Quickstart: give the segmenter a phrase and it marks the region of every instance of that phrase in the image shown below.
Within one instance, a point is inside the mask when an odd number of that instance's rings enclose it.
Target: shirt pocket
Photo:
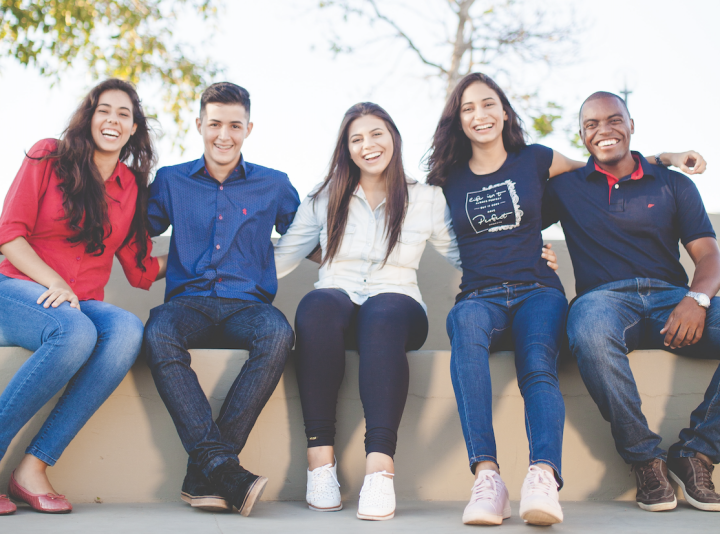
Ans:
[[[403,231],[400,236],[394,250],[390,257],[389,262],[399,266],[417,268],[421,256],[425,246],[426,238],[424,234],[420,232],[408,231]]]
[[[341,244],[336,257],[340,258],[347,257],[351,254],[354,239],[356,238],[356,225],[347,223]]]

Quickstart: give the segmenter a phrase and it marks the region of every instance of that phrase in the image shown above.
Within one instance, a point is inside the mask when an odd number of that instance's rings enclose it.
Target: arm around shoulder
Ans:
[[[452,266],[461,271],[462,269],[457,238],[452,223],[451,213],[444,195],[441,188],[436,186],[430,186],[434,188],[434,193],[432,208],[432,219],[433,229],[429,241],[433,246]]]

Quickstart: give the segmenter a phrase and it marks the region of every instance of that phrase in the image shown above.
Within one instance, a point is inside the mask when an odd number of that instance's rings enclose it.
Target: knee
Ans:
[[[489,319],[483,308],[478,306],[472,306],[471,303],[463,301],[457,304],[451,309],[446,322],[447,333],[453,346],[458,346],[464,344],[478,344],[483,345],[486,349],[489,348],[489,340],[490,336],[486,325],[489,324]]]
[[[591,293],[580,298],[572,307],[568,317],[567,326],[567,332],[569,344],[572,353],[579,359],[594,353],[603,352],[612,335],[612,329],[602,327],[598,319],[603,313],[601,300]]]
[[[97,344],[98,336],[97,330],[93,322],[84,314],[80,311],[71,308],[67,306],[67,311],[60,316],[58,321],[47,337],[47,341],[55,340],[55,342],[68,344],[74,348],[73,352],[82,355],[86,358],[91,354]]]
[[[298,330],[303,330],[321,325],[324,328],[342,328],[343,323],[342,302],[341,298],[348,299],[343,294],[335,290],[325,290],[322,289],[309,292],[301,301],[297,309],[295,322]]]
[[[152,368],[173,355],[176,352],[169,350],[171,346],[177,345],[179,336],[173,329],[169,328],[166,322],[159,320],[151,315],[144,329],[143,340],[144,353],[147,364]]]
[[[130,312],[121,309],[113,318],[112,329],[107,333],[108,341],[114,344],[118,360],[122,360],[128,368],[135,360],[142,346],[144,333],[144,327],[141,320],[137,316]]]

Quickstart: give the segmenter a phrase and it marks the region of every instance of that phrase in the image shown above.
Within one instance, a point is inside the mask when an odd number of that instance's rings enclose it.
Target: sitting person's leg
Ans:
[[[560,391],[557,370],[560,348],[564,335],[567,301],[559,290],[552,288],[533,289],[515,311],[512,327],[518,385],[524,400],[526,429],[530,450],[530,467],[521,492],[520,514],[523,519],[533,524],[546,525],[563,521],[563,513],[558,501],[558,489],[562,487],[561,468],[562,445],[565,414],[564,402]]]
[[[643,298],[647,292],[641,294],[636,279],[607,284],[578,298],[569,309],[567,329],[570,349],[577,362],[583,381],[605,420],[609,421],[617,451],[627,463],[632,463],[638,489],[636,499],[639,506],[646,511],[659,511],[673,509],[676,505],[675,495],[667,477],[666,452],[660,448],[661,437],[651,431],[641,409],[641,399],[629,364],[628,353],[639,348],[646,328]]]
[[[422,306],[415,300],[405,295],[393,293],[383,293],[370,298],[359,308],[357,319],[357,341],[360,358],[359,380],[361,397],[366,421],[365,448],[367,456],[366,475],[360,496],[357,517],[361,519],[389,519],[394,516],[395,500],[392,478],[394,471],[393,458],[396,450],[397,434],[407,397],[409,382],[409,371],[406,351],[419,349],[425,341],[428,331],[427,316]]]
[[[346,334],[356,313],[357,308],[346,294],[336,289],[319,289],[308,293],[299,304],[295,320],[297,340],[295,353],[296,371],[307,440],[308,480],[306,499],[310,509],[317,511],[336,511],[342,508],[338,486],[334,453],[336,409],[338,394],[345,372],[345,342]]]
[[[703,400],[690,416],[690,425],[680,432],[679,439],[668,451],[668,467],[670,474],[682,488],[686,499],[697,508],[708,511],[720,511],[720,496],[712,483],[713,465],[720,462],[720,365],[715,371],[705,392]],[[720,359],[720,298],[716,297],[711,300],[711,305],[707,312],[702,336],[697,343],[672,351],[685,356],[707,359]],[[665,334],[660,334],[675,306],[685,297],[687,290],[683,288],[677,288],[655,293],[653,312],[649,334],[649,348],[661,348],[669,350],[665,343]]]
[[[469,459],[470,468],[476,478],[470,500],[463,513],[463,522],[467,524],[496,525],[510,517],[509,494],[500,476],[492,418],[492,387],[489,364],[489,355],[492,346],[505,337],[512,322],[508,308],[505,288],[493,288],[482,292],[478,295],[472,295],[459,302],[451,310],[447,319],[447,330],[451,343],[451,376]]]

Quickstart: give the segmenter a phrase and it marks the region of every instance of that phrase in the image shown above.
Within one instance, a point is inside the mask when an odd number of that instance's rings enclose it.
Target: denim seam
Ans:
[[[720,396],[716,394],[711,401],[708,406],[708,408],[705,413],[705,416],[701,422],[693,428],[693,434],[696,427],[706,423],[710,412],[715,407]],[[689,446],[696,438],[696,436],[692,436],[694,437],[688,441],[684,445],[683,443],[683,448]]]
[[[50,466],[54,466],[58,459],[55,458],[45,453],[37,447],[32,444],[25,452],[26,454],[30,454],[42,461]]]
[[[532,430],[529,418],[527,413],[527,409],[525,408],[524,408],[526,423],[527,423],[528,443],[529,441],[530,457],[533,458],[534,456],[534,450],[533,443]]]

